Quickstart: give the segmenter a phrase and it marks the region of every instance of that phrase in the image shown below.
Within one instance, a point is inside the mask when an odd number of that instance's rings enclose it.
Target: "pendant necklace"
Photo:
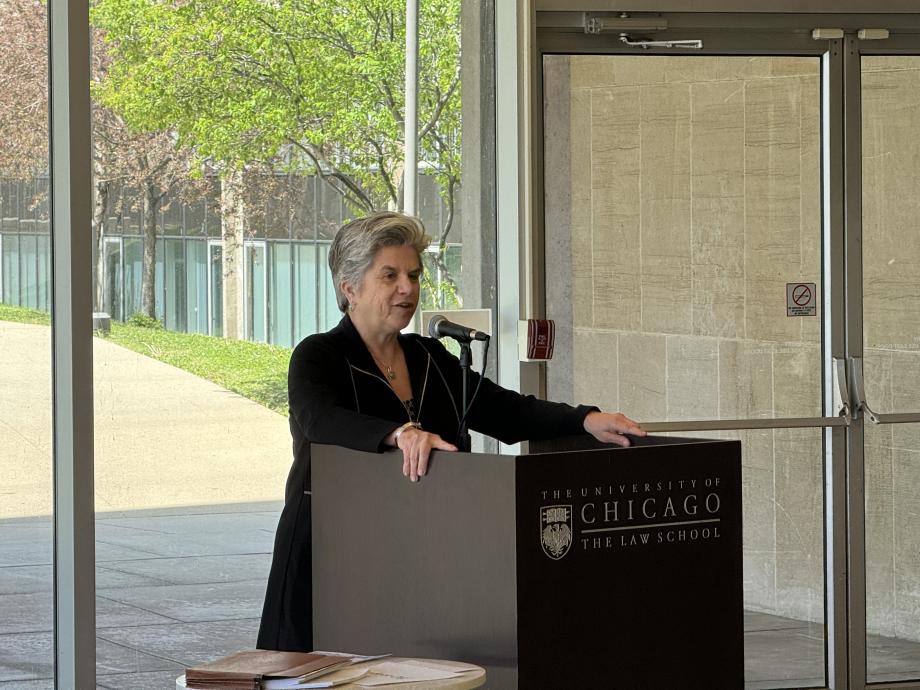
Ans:
[[[397,374],[393,368],[389,364],[383,363],[377,358],[377,356],[371,353],[374,360],[385,372],[387,379],[391,381],[395,380]]]

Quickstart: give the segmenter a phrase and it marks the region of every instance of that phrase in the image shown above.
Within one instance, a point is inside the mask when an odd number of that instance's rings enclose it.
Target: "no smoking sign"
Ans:
[[[816,283],[786,283],[787,316],[793,317],[798,316],[816,316]]]

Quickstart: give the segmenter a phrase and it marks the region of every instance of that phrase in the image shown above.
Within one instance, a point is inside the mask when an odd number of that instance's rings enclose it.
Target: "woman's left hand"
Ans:
[[[637,423],[620,413],[612,413],[592,411],[584,419],[584,429],[598,440],[605,443],[613,443],[625,447],[630,445],[630,441],[627,435],[643,437],[647,434]]]

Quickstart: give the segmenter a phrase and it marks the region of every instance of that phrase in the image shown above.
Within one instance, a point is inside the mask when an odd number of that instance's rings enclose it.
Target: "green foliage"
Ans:
[[[292,350],[272,345],[167,331],[161,328],[113,322],[109,341],[194,374],[282,414],[287,414],[287,369]],[[0,303],[0,320],[48,326],[51,320],[48,313]]]
[[[287,414],[287,370],[292,350],[267,344],[219,338],[196,334],[188,334],[117,323],[113,323],[109,340],[127,348],[169,364],[201,377],[282,414]]]
[[[106,79],[95,86],[95,96],[137,131],[177,130],[182,143],[194,146],[201,155],[233,168],[280,157],[304,172],[319,174],[339,189],[357,212],[398,205],[403,159],[405,0],[186,0],[178,3],[159,0],[96,0],[91,21],[102,29],[113,60]],[[421,3],[419,63],[420,158],[429,162],[450,205],[460,174],[459,26],[460,0]]]
[[[421,290],[420,299],[420,305],[422,309],[430,310],[435,309],[453,309],[462,308],[462,302],[455,284],[447,280],[438,280],[435,272],[430,267],[423,272],[420,283]]]
[[[45,325],[50,325],[50,314],[47,312],[0,303],[0,321],[7,321],[30,324]]]
[[[127,323],[130,325],[141,328],[154,329],[163,329],[164,327],[162,323],[154,317],[152,317],[142,312],[135,312],[128,318]]]

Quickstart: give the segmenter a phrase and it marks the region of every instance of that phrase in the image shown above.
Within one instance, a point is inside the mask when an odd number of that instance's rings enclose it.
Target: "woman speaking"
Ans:
[[[402,473],[414,482],[427,473],[431,450],[455,451],[462,415],[460,364],[436,339],[400,332],[409,325],[419,303],[422,253],[430,243],[419,219],[396,212],[380,212],[344,225],[338,232],[329,251],[329,264],[342,319],[331,331],[306,337],[293,351],[288,374],[289,403],[294,462],[287,481],[285,503],[276,535],[272,563],[257,644],[260,649],[312,651],[312,616],[310,443],[332,444],[373,453],[396,447],[403,454]],[[645,436],[645,432],[625,415],[600,412],[597,408],[550,402],[515,393],[473,373],[470,390],[478,390],[467,418],[469,428],[508,443],[589,432],[600,441],[629,446],[627,435]]]

